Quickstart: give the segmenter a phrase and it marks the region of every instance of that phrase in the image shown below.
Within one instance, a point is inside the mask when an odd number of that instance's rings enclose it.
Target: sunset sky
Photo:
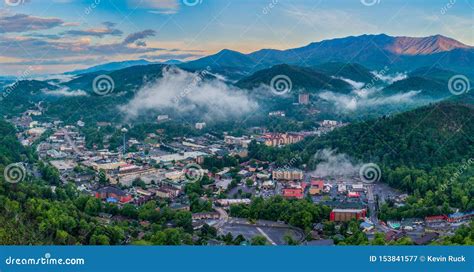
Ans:
[[[348,1],[286,0],[134,0],[113,1],[109,0],[1,0],[0,19],[0,75],[17,75],[30,68],[34,74],[60,73],[108,62],[144,58],[151,61],[165,61],[171,59],[190,60],[214,53],[226,48],[243,52],[249,52],[265,48],[284,49],[303,46],[311,42],[352,35],[385,33],[394,36],[426,36],[439,34],[456,39],[468,45],[474,45],[474,0],[431,0],[428,9],[421,0],[352,0]]]

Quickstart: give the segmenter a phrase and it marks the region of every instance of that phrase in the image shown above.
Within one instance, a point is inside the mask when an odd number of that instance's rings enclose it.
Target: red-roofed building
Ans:
[[[324,184],[323,180],[311,180],[311,186],[316,186],[320,188],[323,188]]]
[[[108,199],[114,199],[122,203],[127,203],[131,201],[132,199],[131,195],[130,195],[126,193],[120,189],[115,187],[108,186],[100,189],[95,193],[95,197],[103,200]]]
[[[431,216],[425,217],[425,221],[430,223],[443,222],[447,221],[448,217],[445,215],[439,215],[437,216]]]
[[[360,197],[360,193],[356,192],[350,192],[346,195],[350,198],[358,198]]]
[[[292,199],[294,198],[298,199],[302,199],[304,197],[303,190],[302,188],[287,188],[283,189],[283,197]]]
[[[322,191],[324,187],[324,182],[321,180],[312,180],[310,184],[311,184],[310,191],[309,190],[310,195],[317,195],[321,194]]]

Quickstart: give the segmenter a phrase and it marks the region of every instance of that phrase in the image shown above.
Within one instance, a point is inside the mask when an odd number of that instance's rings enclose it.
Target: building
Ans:
[[[32,116],[41,116],[42,114],[42,112],[37,110],[27,110],[25,113],[25,115]]]
[[[358,198],[360,197],[360,193],[358,192],[348,192],[347,197],[352,198]]]
[[[199,213],[196,213],[192,214],[192,220],[199,220],[214,219],[218,219],[220,218],[220,214],[217,212],[203,212]]]
[[[103,200],[107,200],[109,202],[114,202],[118,201],[121,203],[127,203],[131,201],[132,199],[131,195],[128,194],[118,188],[110,186],[108,186],[100,189],[95,193],[95,197]]]
[[[266,190],[274,189],[275,187],[275,182],[271,180],[266,180],[261,184],[260,188]]]
[[[361,183],[357,183],[359,184],[352,184],[352,191],[357,192],[364,192],[365,190],[364,185]]]
[[[159,156],[154,156],[150,158],[158,163],[163,163],[181,161],[185,160],[190,159],[196,160],[197,157],[203,156],[207,156],[209,154],[199,151],[191,151],[187,152],[182,152],[170,154],[163,155]]]
[[[44,132],[45,134],[46,129],[42,127],[34,127],[36,128],[32,128],[27,131],[27,134],[34,137],[38,137],[42,135]]]
[[[346,222],[351,220],[354,219],[358,220],[361,219],[366,216],[366,210],[364,209],[333,209],[330,214],[330,221],[342,222]]]
[[[178,189],[169,186],[165,186],[158,189],[152,189],[148,190],[154,192],[157,197],[167,199],[173,198],[177,197],[180,193],[181,191]]]
[[[141,170],[141,167],[131,164],[125,164],[127,165],[122,165],[118,167],[118,171],[120,174],[124,174],[131,173]]]
[[[140,195],[148,197],[152,197],[154,194],[154,193],[149,191],[138,188],[137,187],[136,192],[139,196]]]
[[[457,212],[449,215],[447,220],[449,221],[447,222],[453,223],[466,221],[471,219],[474,218],[474,211],[470,211],[472,212],[463,213],[461,212]]]
[[[177,180],[181,179],[184,175],[184,172],[182,171],[171,171],[173,172],[168,172],[164,174],[165,178],[172,180]]]
[[[425,222],[428,223],[437,223],[446,222],[448,218],[446,215],[439,215],[437,216],[431,216],[425,217]]]
[[[217,204],[224,207],[234,205],[242,204],[246,204],[247,205],[251,203],[251,200],[249,199],[220,199],[216,200],[216,202]]]
[[[195,127],[197,130],[202,130],[206,125],[206,123],[204,122],[199,122],[201,123],[197,123],[196,122]]]
[[[329,127],[334,127],[338,125],[339,124],[338,121],[332,120],[323,120],[320,124],[322,125],[320,126]]]
[[[302,199],[304,196],[303,188],[299,187],[301,188],[284,188],[282,192],[283,196],[284,197],[290,199]]]
[[[348,187],[344,184],[338,184],[338,188],[337,189],[338,193],[341,193],[339,194],[346,192],[347,188]]]
[[[298,103],[301,105],[308,105],[309,103],[309,99],[310,97],[308,93],[300,93],[298,97]]]
[[[303,171],[298,169],[292,168],[282,168],[278,169],[273,169],[272,174],[273,179],[278,180],[289,180],[287,181],[294,180],[302,180],[304,177]]]
[[[265,144],[265,145],[274,147],[292,144],[302,141],[304,139],[304,135],[299,133],[266,133],[262,138]]]
[[[268,116],[273,117],[285,117],[286,115],[284,111],[272,111],[274,112],[269,112]]]
[[[310,184],[310,189],[309,191],[310,195],[317,195],[321,194],[324,188],[324,182],[321,180],[312,180]]]
[[[243,148],[247,148],[251,141],[252,140],[247,137],[236,137],[227,135],[227,136],[224,137],[224,142],[229,145],[233,145],[240,146]]]

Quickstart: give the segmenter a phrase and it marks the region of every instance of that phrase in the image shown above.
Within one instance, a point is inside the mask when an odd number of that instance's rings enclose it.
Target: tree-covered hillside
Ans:
[[[450,163],[455,163],[467,158],[474,158],[474,109],[472,105],[448,102],[444,102],[423,107],[407,112],[352,124],[334,131],[322,137],[309,137],[298,144],[277,149],[272,149],[261,145],[253,144],[251,148],[251,155],[262,160],[278,161],[285,165],[291,158],[296,158],[303,163],[308,163],[317,151],[326,148],[335,149],[341,153],[345,153],[357,159],[376,162],[391,167],[403,166],[414,167],[428,170],[436,166],[443,166]]]
[[[319,140],[309,140],[304,144],[307,157],[321,148],[329,147],[366,161],[376,161],[385,165],[393,167],[403,165],[426,169],[451,163],[458,162],[462,159],[474,157],[474,107],[470,105],[451,103],[439,103],[396,115],[351,125],[335,131]]]
[[[256,88],[263,84],[271,86],[271,80],[278,76],[284,75],[290,78],[293,90],[305,89],[308,92],[314,93],[322,89],[335,91],[344,93],[350,91],[350,85],[342,80],[330,77],[330,76],[318,71],[309,68],[287,65],[286,63],[281,65],[276,65],[268,69],[261,70],[248,77],[241,79],[236,85],[242,88],[249,89]]]

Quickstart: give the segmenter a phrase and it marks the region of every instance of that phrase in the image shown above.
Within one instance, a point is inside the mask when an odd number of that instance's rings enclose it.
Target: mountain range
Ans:
[[[409,71],[426,66],[442,67],[460,73],[473,75],[472,66],[474,62],[474,47],[462,43],[453,39],[439,35],[419,38],[413,37],[394,37],[383,34],[377,35],[366,35],[345,37],[315,42],[302,47],[284,50],[264,49],[247,54],[225,49],[215,54],[182,64],[182,68],[201,69],[208,67],[227,75],[237,77],[278,64],[291,64],[301,66],[314,66],[328,62],[360,63],[372,70],[380,70],[387,66],[391,71]]]
[[[355,66],[350,67],[337,65],[351,63],[362,65],[371,71],[376,70],[388,69],[390,73],[399,72],[410,72],[424,67],[435,68],[441,68],[466,75],[470,77],[474,76],[474,71],[470,68],[474,62],[474,47],[441,35],[437,35],[425,37],[396,37],[383,34],[371,35],[352,36],[325,40],[311,43],[305,46],[285,50],[269,49],[263,49],[246,54],[228,49],[224,49],[215,54],[203,57],[199,59],[186,62],[171,60],[164,62],[153,62],[143,59],[107,63],[80,70],[70,71],[65,74],[77,75],[102,71],[107,72],[140,65],[159,64],[177,65],[182,68],[189,70],[202,70],[207,69],[225,76],[233,80],[239,80],[256,72],[280,64],[285,64],[318,69],[328,73],[343,75],[342,69],[359,69],[362,74],[358,81],[363,82],[371,81],[371,77],[368,73]],[[333,62],[333,67],[320,65]]]
[[[101,71],[105,72],[118,70],[134,66],[154,64],[166,64],[175,65],[183,63],[178,60],[170,60],[163,62],[152,62],[142,59],[137,60],[130,60],[118,62],[112,62],[94,66],[84,69],[67,72],[64,74],[77,75],[89,73],[93,73]]]
[[[103,64],[79,71],[70,72],[74,78],[66,83],[52,80],[25,80],[14,83],[14,91],[10,91],[4,96],[2,113],[20,112],[33,103],[44,100],[52,102],[50,110],[62,115],[67,113],[69,104],[89,105],[80,114],[93,116],[100,112],[106,114],[115,110],[98,110],[109,109],[110,103],[120,105],[127,103],[144,84],[162,77],[164,68],[174,66],[191,73],[204,70],[209,71],[203,79],[215,78],[216,74],[224,75],[226,83],[250,91],[263,85],[269,86],[273,78],[279,75],[285,75],[289,77],[293,86],[290,96],[294,96],[302,91],[310,93],[314,99],[331,99],[332,103],[357,101],[360,88],[376,87],[370,98],[372,103],[379,103],[389,96],[402,94],[415,95],[426,103],[437,101],[452,96],[448,88],[448,81],[455,75],[466,75],[470,80],[470,85],[474,86],[472,79],[473,48],[451,39],[439,35],[424,38],[393,37],[382,35],[366,35],[329,40],[310,44],[304,47],[286,50],[265,49],[249,54],[228,50],[223,50],[216,54],[185,63],[170,62],[173,64],[152,63],[145,60],[128,61]],[[100,97],[92,91],[93,80],[100,75],[107,75],[114,80],[115,91],[104,97]],[[268,104],[272,92],[264,92],[262,104]],[[384,80],[383,76],[392,77],[402,75],[396,80]],[[332,91],[323,98],[320,93]],[[409,65],[409,69],[401,69],[402,65]],[[441,53],[444,58],[436,59]]]

